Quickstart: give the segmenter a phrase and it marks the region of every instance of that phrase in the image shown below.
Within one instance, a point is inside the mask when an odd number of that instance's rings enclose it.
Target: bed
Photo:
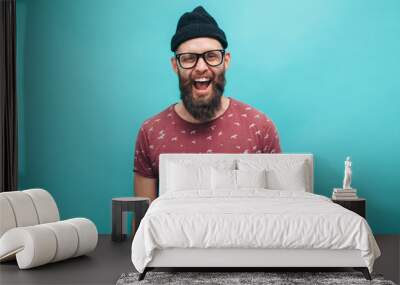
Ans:
[[[246,268],[263,267],[351,267],[363,272],[365,278],[370,280],[374,262],[380,252],[369,226],[364,218],[334,203],[328,198],[314,193],[313,184],[314,171],[312,154],[170,154],[160,154],[159,174],[159,196],[151,205],[141,222],[132,242],[132,263],[140,273],[139,280],[143,279],[147,271],[161,267],[223,267]]]

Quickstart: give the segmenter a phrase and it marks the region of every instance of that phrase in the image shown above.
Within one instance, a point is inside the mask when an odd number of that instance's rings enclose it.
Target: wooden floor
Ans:
[[[130,255],[131,242],[127,241],[119,243],[112,242],[109,235],[100,235],[98,245],[95,251],[88,255],[43,266],[27,270],[19,270],[15,261],[0,264],[0,285],[17,284],[115,284],[121,274],[125,272],[135,271],[131,262]],[[398,285],[400,277],[400,235],[377,235],[376,239],[382,252],[382,256],[375,262],[374,272],[380,273],[384,274],[385,278],[393,281]]]

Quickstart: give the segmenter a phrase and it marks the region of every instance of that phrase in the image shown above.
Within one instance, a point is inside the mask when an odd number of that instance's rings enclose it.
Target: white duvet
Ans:
[[[373,236],[370,228],[365,219],[354,213],[332,202],[326,197],[305,192],[252,189],[242,189],[238,191],[220,191],[213,193],[194,191],[184,191],[167,193],[154,200],[142,221],[132,243],[132,261],[136,269],[141,273],[152,259],[154,250],[168,248],[258,248],[345,249],[359,249],[367,267],[371,273],[374,261],[380,255],[380,251]]]

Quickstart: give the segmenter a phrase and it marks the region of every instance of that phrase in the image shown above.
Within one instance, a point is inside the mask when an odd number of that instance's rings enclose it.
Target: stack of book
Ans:
[[[332,199],[341,200],[353,200],[358,198],[357,195],[357,190],[355,189],[348,189],[334,188],[332,195]]]

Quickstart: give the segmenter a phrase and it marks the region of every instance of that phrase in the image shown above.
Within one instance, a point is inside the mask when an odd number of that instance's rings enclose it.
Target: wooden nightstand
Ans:
[[[344,200],[332,199],[333,202],[338,204],[345,208],[350,210],[358,214],[364,218],[366,218],[366,200],[363,198],[356,198],[358,199],[350,200]]]

